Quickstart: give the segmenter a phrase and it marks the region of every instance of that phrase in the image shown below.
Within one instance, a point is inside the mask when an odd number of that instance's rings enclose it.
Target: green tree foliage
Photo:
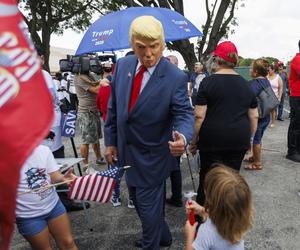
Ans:
[[[84,30],[89,26],[92,19],[92,15],[96,13],[103,14],[129,7],[145,6],[154,7],[162,7],[172,9],[184,15],[184,11],[183,0],[115,0],[113,1],[103,0],[19,0],[21,10],[31,33],[34,43],[43,49],[44,54],[45,52],[46,69],[49,69],[50,38],[52,33],[62,34],[65,29],[70,28],[76,31],[80,31]],[[200,9],[196,12],[201,15],[206,11],[207,18],[203,27],[203,36],[199,41],[198,48],[194,48],[194,46],[188,39],[177,41],[167,43],[167,47],[172,50],[176,50],[182,55],[189,70],[193,70],[194,62],[204,58],[212,52],[222,37],[226,37],[231,32],[235,32],[229,28],[238,24],[234,16],[239,2],[242,7],[244,0],[205,0],[205,10]]]
[[[199,40],[198,45],[198,56],[200,60],[204,60],[215,48],[221,39],[222,37],[227,38],[230,33],[234,33],[233,27],[238,25],[235,15],[235,11],[240,7],[244,7],[244,0],[209,0],[205,0],[206,12],[206,21],[202,28],[203,28],[203,37]]]
[[[244,5],[244,0],[206,0],[205,3],[206,9],[204,10],[199,9],[197,13],[201,14],[206,11],[207,18],[205,24],[203,27],[203,37],[199,39],[198,48],[194,48],[194,45],[190,43],[188,39],[177,41],[167,43],[167,47],[171,50],[176,50],[182,55],[189,70],[192,70],[195,62],[199,60],[202,60],[213,51],[222,37],[227,37],[230,31],[232,33],[235,31],[230,29],[231,26],[237,26],[236,18],[234,17],[236,9]],[[184,15],[184,11],[183,0],[117,0],[112,2],[107,1],[104,7],[110,10],[116,10],[125,7],[135,7],[139,6],[160,7],[172,9]],[[239,1],[240,5],[237,5]]]
[[[254,59],[251,58],[247,58],[239,57],[238,64],[238,66],[242,67],[246,67],[250,66]]]
[[[93,0],[19,0],[19,6],[32,37],[33,42],[40,47],[45,55],[45,69],[49,70],[50,40],[52,33],[63,34],[65,29],[70,28],[76,31],[81,31],[87,28],[91,24],[92,16],[96,13],[105,14],[101,12],[103,1]]]
[[[250,58],[244,58],[239,56],[239,58],[238,62],[239,62],[238,66],[242,67],[244,66],[246,67],[251,65],[251,63],[256,59]],[[264,57],[270,64],[277,65],[278,61],[279,61],[279,59],[272,57]]]
[[[272,57],[265,57],[265,58],[269,63],[273,65],[277,65],[277,62],[280,61],[276,58]]]

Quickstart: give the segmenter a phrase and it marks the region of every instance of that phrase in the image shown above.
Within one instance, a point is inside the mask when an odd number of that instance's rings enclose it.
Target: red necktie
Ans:
[[[145,66],[141,65],[138,72],[135,77],[133,83],[131,92],[131,96],[128,111],[130,112],[134,106],[135,103],[139,95],[142,83],[143,76],[144,72],[148,69]]]

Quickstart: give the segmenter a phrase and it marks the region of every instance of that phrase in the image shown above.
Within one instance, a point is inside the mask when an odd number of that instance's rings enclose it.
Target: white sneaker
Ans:
[[[128,199],[128,208],[132,209],[135,208],[133,201],[130,199]]]
[[[112,197],[110,201],[112,203],[113,207],[121,206],[121,199],[120,198],[116,198]]]
[[[93,167],[88,167],[85,171],[85,172],[87,175],[91,175],[97,172],[96,171]]]
[[[82,169],[85,174],[89,166],[89,164],[85,164]]]

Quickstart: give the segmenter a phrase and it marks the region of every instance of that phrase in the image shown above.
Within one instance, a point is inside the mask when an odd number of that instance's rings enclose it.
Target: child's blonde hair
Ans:
[[[225,239],[234,244],[238,243],[243,238],[247,231],[251,229],[253,225],[253,208],[251,191],[246,181],[239,173],[232,169],[220,164],[218,165],[208,172],[205,179],[204,189],[206,195],[205,208],[208,212],[210,218],[215,225],[220,235]]]
[[[145,38],[151,39],[154,40],[158,39],[163,45],[164,43],[164,30],[162,25],[161,22],[152,16],[141,16],[134,19],[131,24],[129,33],[130,37],[130,42],[132,46],[134,37]]]

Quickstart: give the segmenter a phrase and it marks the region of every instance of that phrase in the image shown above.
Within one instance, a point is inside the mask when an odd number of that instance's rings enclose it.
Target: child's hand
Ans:
[[[186,202],[186,211],[189,215],[190,210],[194,210],[194,213],[197,215],[203,216],[205,212],[205,211],[204,207],[203,207],[196,202],[192,200],[193,201],[190,201]],[[189,204],[190,203],[192,204]]]
[[[100,83],[101,86],[108,86],[110,83],[111,82],[107,79],[105,78],[101,80]]]
[[[78,177],[77,176],[73,174],[73,168],[70,168],[63,176],[62,180],[65,181],[70,180],[74,180]],[[67,185],[69,186],[71,183],[72,182],[68,182]]]
[[[195,224],[193,225],[190,224],[189,220],[187,220],[185,226],[185,237],[186,241],[192,243],[194,239],[196,234],[196,230],[198,223],[199,222],[195,222]]]

